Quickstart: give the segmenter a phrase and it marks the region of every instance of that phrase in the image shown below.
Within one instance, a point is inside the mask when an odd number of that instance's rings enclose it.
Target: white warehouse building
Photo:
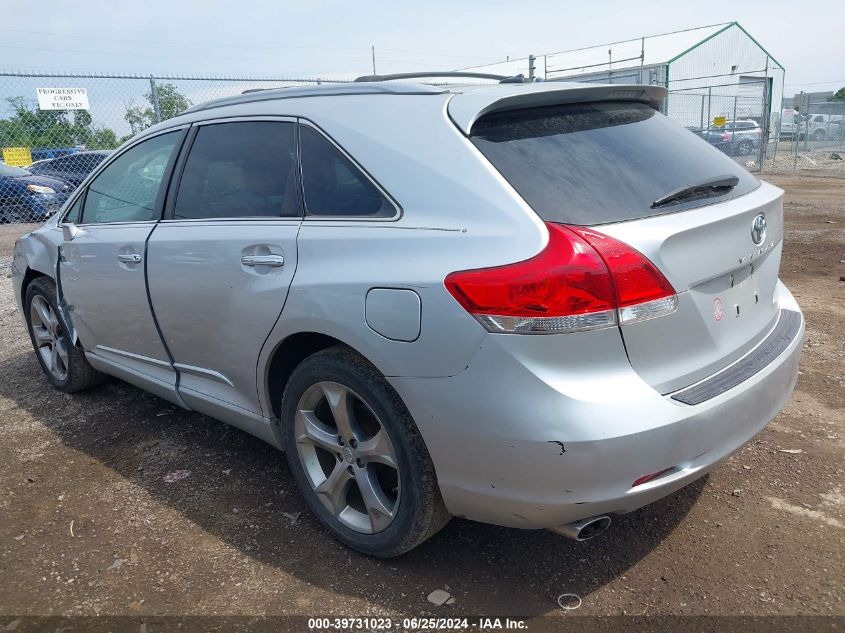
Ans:
[[[784,68],[752,35],[736,21],[670,33],[542,55],[477,67],[473,70],[513,75],[521,73],[542,80],[611,83],[639,83],[664,85],[669,91],[663,110],[668,115],[688,127],[704,128],[713,125],[714,119],[753,119],[765,126],[778,115],[783,92]]]

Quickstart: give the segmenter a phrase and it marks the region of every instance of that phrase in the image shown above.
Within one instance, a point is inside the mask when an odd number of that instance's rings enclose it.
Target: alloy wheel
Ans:
[[[45,367],[48,371],[57,381],[62,382],[67,378],[68,370],[68,356],[67,341],[61,323],[51,306],[43,296],[35,295],[32,299],[30,307],[30,325],[37,350]]]
[[[369,534],[381,532],[391,524],[397,514],[400,491],[400,481],[396,452],[385,428],[370,406],[358,395],[347,387],[337,382],[321,381],[308,388],[300,398],[295,415],[294,430],[298,456],[307,479],[323,506],[343,525],[358,532]]]

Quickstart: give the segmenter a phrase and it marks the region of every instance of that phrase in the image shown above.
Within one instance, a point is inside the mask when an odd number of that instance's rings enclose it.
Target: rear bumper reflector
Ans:
[[[762,370],[779,356],[792,342],[800,330],[802,318],[800,312],[781,310],[777,325],[767,338],[745,357],[729,367],[701,382],[672,394],[672,399],[690,405],[700,404],[740,384]]]

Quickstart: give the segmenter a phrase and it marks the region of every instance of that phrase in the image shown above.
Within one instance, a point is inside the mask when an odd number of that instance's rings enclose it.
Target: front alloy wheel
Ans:
[[[102,383],[105,379],[104,375],[93,369],[87,360],[83,349],[73,344],[65,321],[58,308],[59,304],[55,284],[51,279],[41,276],[31,281],[27,287],[24,299],[24,310],[30,336],[39,364],[53,386],[65,393],[73,393]]]
[[[400,496],[400,483],[395,449],[387,433],[373,410],[352,390],[337,382],[322,381],[315,384],[303,393],[297,406],[294,431],[299,460],[309,482],[321,503],[335,518],[350,529],[366,534],[378,533],[387,528],[394,519]]]
[[[34,345],[47,372],[58,382],[63,382],[67,379],[69,362],[68,355],[68,342],[61,324],[52,307],[42,295],[35,295],[32,299],[30,306],[30,324]]]

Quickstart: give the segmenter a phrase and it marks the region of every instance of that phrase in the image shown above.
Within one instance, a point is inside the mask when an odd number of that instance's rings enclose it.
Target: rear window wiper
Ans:
[[[654,209],[673,204],[679,204],[686,201],[725,194],[735,187],[739,182],[739,177],[731,175],[721,175],[693,185],[687,185],[671,192],[659,198],[652,203],[650,208]]]

